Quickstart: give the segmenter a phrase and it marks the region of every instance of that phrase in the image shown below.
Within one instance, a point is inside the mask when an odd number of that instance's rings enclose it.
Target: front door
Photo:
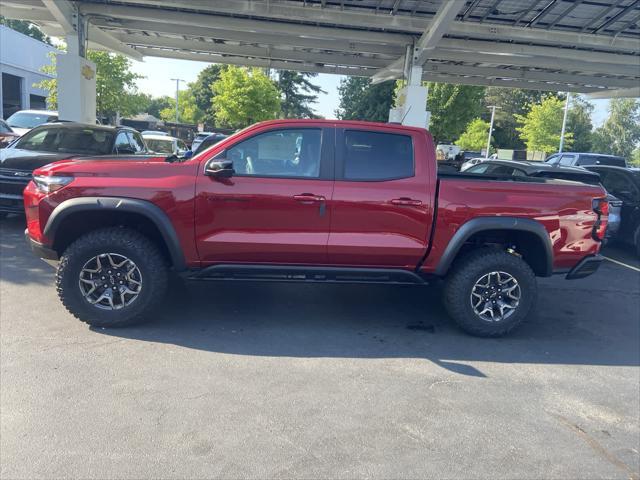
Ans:
[[[243,138],[216,155],[216,158],[201,163],[201,168],[211,161],[223,159],[232,161],[235,174],[230,178],[218,178],[205,175],[204,168],[198,173],[196,203],[196,243],[201,261],[205,266],[218,263],[327,264],[327,246],[330,224],[330,212],[326,205],[332,196],[333,182],[332,178],[333,160],[334,129],[308,125],[303,128],[278,128]]]
[[[424,140],[415,132],[394,132],[387,129],[370,127],[366,130],[350,129],[338,129],[336,139],[336,159],[334,192],[331,203],[332,215],[332,225],[328,248],[330,264],[340,266],[415,268],[426,252],[433,215],[432,192],[435,186],[429,184],[427,152]]]

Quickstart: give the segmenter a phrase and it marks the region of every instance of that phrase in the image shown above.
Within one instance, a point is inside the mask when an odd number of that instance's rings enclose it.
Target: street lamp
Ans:
[[[490,130],[489,131],[485,156],[485,160],[489,157],[489,153],[493,128],[494,122],[495,112],[496,108],[500,108],[492,104],[492,106],[488,106],[491,110]]]
[[[559,149],[559,153],[562,153],[564,144],[564,140],[566,127],[567,116],[570,99],[570,92],[567,92],[567,95],[564,110],[561,132]]]
[[[181,81],[184,82],[184,80],[176,78],[175,79],[171,79],[172,81],[176,81],[176,85],[175,104],[175,123],[177,124],[179,120],[179,107],[178,103],[179,89],[179,85]]]

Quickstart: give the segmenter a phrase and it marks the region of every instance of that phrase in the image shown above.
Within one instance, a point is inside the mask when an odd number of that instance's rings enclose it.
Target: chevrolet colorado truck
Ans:
[[[427,130],[397,125],[349,121],[305,120],[276,120],[253,125],[184,162],[168,157],[166,162],[74,159],[54,163],[36,170],[24,193],[28,242],[38,256],[59,261],[56,280],[58,294],[65,307],[79,319],[94,326],[117,327],[143,320],[162,303],[170,276],[179,274],[190,279],[226,281],[248,280],[259,281],[425,284],[444,279],[443,299],[447,310],[460,327],[474,336],[502,336],[521,322],[536,304],[536,277],[564,273],[568,279],[584,277],[596,271],[601,261],[599,250],[606,231],[608,207],[604,188],[565,180],[438,173],[433,141]]]

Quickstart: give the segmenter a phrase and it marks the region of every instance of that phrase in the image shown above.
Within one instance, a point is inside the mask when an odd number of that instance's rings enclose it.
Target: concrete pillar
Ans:
[[[57,55],[58,112],[60,119],[90,124],[95,124],[96,120],[96,65],[80,55],[81,49],[78,37],[70,34],[67,38],[67,53]]]
[[[422,67],[413,64],[409,66],[407,85],[400,89],[397,95],[396,102],[396,106],[390,110],[389,117],[389,122],[418,127],[429,128],[430,112],[426,111],[427,104],[428,88],[422,85]]]

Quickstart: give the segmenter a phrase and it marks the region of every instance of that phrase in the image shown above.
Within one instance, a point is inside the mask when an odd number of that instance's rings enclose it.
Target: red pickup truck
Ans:
[[[276,120],[253,125],[184,162],[168,157],[167,161],[67,160],[38,169],[24,192],[28,240],[39,257],[58,260],[57,287],[62,304],[77,318],[94,326],[122,326],[147,318],[151,310],[162,303],[172,271],[192,279],[409,284],[426,284],[435,279],[444,279],[444,302],[451,317],[469,334],[498,337],[523,321],[536,302],[536,277],[562,273],[569,278],[581,278],[594,272],[600,263],[599,249],[606,230],[608,206],[603,188],[569,181],[518,177],[495,178],[460,174],[438,174],[433,141],[427,130],[396,125],[349,121],[303,120]]]

